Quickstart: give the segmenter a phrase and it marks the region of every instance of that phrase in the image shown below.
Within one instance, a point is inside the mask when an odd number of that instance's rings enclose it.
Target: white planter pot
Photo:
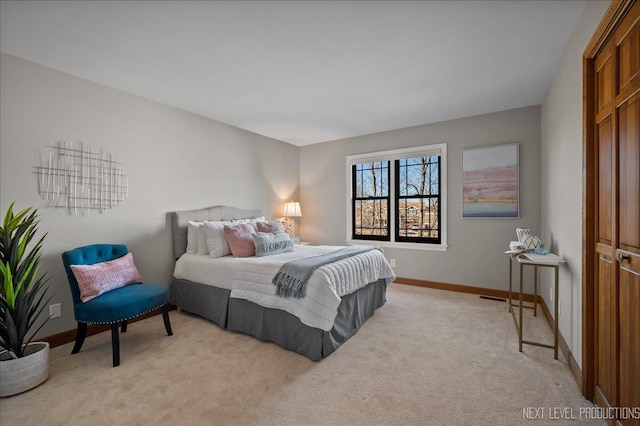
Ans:
[[[0,397],[11,396],[31,389],[42,383],[48,378],[49,372],[49,343],[45,342],[34,342],[27,345],[25,352],[26,356],[15,359],[11,359],[6,351],[0,352]]]

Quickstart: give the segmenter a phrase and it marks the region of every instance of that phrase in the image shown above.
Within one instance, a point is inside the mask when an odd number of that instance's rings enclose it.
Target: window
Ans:
[[[390,241],[389,212],[389,185],[390,165],[389,161],[376,161],[356,164],[352,165],[352,222],[354,238]]]
[[[414,157],[395,160],[395,188],[396,226],[395,241],[430,243],[440,244],[440,156],[430,156],[428,157]]]
[[[371,243],[375,241],[376,245],[437,250],[446,250],[446,144],[440,144],[413,148],[351,156],[347,156],[348,178],[348,242],[359,243]]]

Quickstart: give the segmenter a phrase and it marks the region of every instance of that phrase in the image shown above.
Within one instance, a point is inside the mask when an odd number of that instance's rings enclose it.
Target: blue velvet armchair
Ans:
[[[90,265],[119,258],[128,253],[126,245],[104,244],[94,244],[67,251],[62,254],[62,258],[70,286],[74,305],[74,315],[78,325],[76,339],[72,354],[78,353],[83,345],[87,331],[87,324],[109,324],[111,328],[113,363],[114,367],[120,365],[119,337],[118,324],[122,333],[126,332],[127,321],[161,307],[166,333],[172,335],[168,311],[169,292],[167,287],[159,284],[132,284],[109,291],[83,303],[80,297],[80,290],[76,279],[69,265]]]

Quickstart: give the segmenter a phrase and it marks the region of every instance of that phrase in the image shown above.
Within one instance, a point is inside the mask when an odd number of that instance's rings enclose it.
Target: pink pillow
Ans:
[[[284,224],[280,221],[266,222],[259,221],[255,223],[258,232],[268,233],[285,232]]]
[[[253,238],[253,234],[255,234],[255,228],[250,224],[238,224],[234,225],[224,225],[224,236],[230,247],[233,256],[238,257],[249,257],[255,255],[255,246]]]
[[[114,289],[122,287],[128,284],[142,282],[142,279],[134,263],[132,254],[128,253],[125,255],[116,259],[90,265],[69,265],[78,283],[82,302],[86,302],[102,294]]]

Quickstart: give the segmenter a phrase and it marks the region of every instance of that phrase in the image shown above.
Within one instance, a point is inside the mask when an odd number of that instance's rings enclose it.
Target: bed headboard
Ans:
[[[190,210],[171,212],[173,247],[173,252],[176,259],[186,252],[187,243],[188,221],[214,221],[233,220],[249,218],[254,218],[262,216],[261,210],[250,210],[237,208],[226,206],[213,206],[211,207],[194,210]]]

